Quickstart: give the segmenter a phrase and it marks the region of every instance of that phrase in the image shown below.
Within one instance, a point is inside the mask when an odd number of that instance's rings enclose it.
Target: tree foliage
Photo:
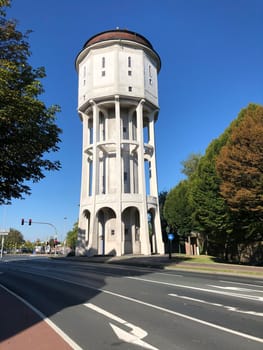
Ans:
[[[43,67],[35,69],[27,62],[31,54],[28,41],[29,32],[23,33],[17,30],[17,23],[13,20],[6,20],[5,5],[8,5],[9,1],[2,1],[0,5],[0,122],[0,204],[6,203],[10,203],[12,198],[22,198],[24,194],[30,194],[30,188],[28,181],[37,182],[44,177],[45,171],[56,170],[60,169],[60,162],[47,159],[47,153],[58,151],[59,134],[61,131],[55,123],[55,119],[56,113],[60,110],[58,106],[54,105],[48,108],[38,97],[44,92],[40,79],[45,78],[45,71]]]
[[[184,235],[192,231],[192,222],[191,215],[192,211],[190,206],[189,197],[189,191],[188,181],[185,180],[180,182],[177,186],[170,191],[167,196],[164,207],[164,215],[170,227],[176,231],[180,233],[180,235]]]
[[[71,248],[73,250],[75,250],[77,242],[78,232],[78,222],[76,222],[73,227],[72,230],[67,233],[66,242],[67,246]]]
[[[225,140],[224,136],[211,143],[207,149],[205,154],[200,161],[195,175],[191,183],[191,190],[190,199],[193,210],[192,215],[195,229],[203,235],[204,245],[204,250],[210,254],[216,254],[215,248],[222,250],[226,243],[228,234],[231,233],[231,225],[228,216],[229,213],[224,201],[220,195],[219,190],[220,179],[216,173],[215,164],[215,159]]]
[[[251,105],[242,112],[242,119],[240,123],[234,127],[228,142],[221,150],[216,162],[217,171],[222,180],[220,187],[220,192],[232,210],[239,210],[258,213],[263,213],[263,107],[259,106]]]
[[[187,180],[180,183],[168,193],[164,208],[165,217],[168,223],[185,228],[185,232],[197,231],[203,238],[204,244],[203,251],[213,255],[227,258],[233,256],[240,257],[240,248],[261,240],[263,236],[263,107],[251,104],[240,112],[238,116],[230,125],[223,134],[209,144],[204,155],[195,162],[195,157],[189,156],[187,160],[183,162],[184,168],[183,172],[188,176]]]
[[[5,249],[10,250],[18,248],[20,248],[24,241],[23,236],[20,231],[19,231],[15,229],[11,228],[9,234],[6,236],[5,237],[4,245]]]
[[[186,160],[181,162],[181,163],[183,166],[183,168],[181,172],[187,176],[189,178],[196,172],[199,162],[202,156],[200,153],[191,153]]]
[[[222,180],[220,186],[220,192],[233,214],[238,225],[239,231],[242,232],[243,241],[254,239],[259,240],[263,238],[263,107],[256,105],[249,105],[247,109],[242,110],[239,116],[238,121],[233,128],[230,138],[217,157],[216,164],[217,172]]]

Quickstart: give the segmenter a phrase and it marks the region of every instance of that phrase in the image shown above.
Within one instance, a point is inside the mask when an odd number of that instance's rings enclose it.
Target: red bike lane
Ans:
[[[0,350],[29,350],[33,349],[42,350],[48,350],[52,349],[61,350],[69,350],[74,348],[74,346],[70,346],[68,341],[64,340],[63,332],[60,334],[56,331],[25,303],[7,290],[0,286]]]

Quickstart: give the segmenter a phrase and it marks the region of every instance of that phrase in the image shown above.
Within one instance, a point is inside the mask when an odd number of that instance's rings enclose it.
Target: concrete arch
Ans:
[[[91,221],[90,223],[91,215],[90,210],[86,209],[84,210],[83,211],[82,215],[85,220],[85,245],[88,245],[90,236],[90,227]]]
[[[140,254],[141,252],[140,229],[140,215],[139,210],[137,207],[133,206],[128,206],[122,213],[122,220],[123,240],[124,246],[123,248],[124,254]]]
[[[97,226],[96,224],[97,238],[97,249],[99,255],[116,255],[116,248],[115,250],[117,233],[116,230],[116,214],[112,208],[108,207],[102,207],[97,211],[96,216]]]

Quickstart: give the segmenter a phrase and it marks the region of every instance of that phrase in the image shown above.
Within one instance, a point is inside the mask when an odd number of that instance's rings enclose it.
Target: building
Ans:
[[[127,30],[116,29],[100,33],[90,38],[76,58],[76,67],[79,79],[78,92],[78,112],[83,124],[83,137],[82,170],[78,244],[77,243],[76,255],[111,255],[140,254],[147,255],[164,252],[159,213],[154,126],[158,116],[158,86],[157,75],[160,69],[161,62],[159,57],[148,40],[141,35]]]

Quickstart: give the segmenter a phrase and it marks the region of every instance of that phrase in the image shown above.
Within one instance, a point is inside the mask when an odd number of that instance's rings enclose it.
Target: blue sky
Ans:
[[[45,93],[41,98],[48,105],[57,104],[61,106],[62,112],[58,114],[57,124],[63,129],[59,153],[52,155],[53,159],[59,159],[63,165],[61,171],[48,173],[45,179],[38,183],[32,185],[32,195],[22,200],[14,200],[12,205],[0,207],[0,228],[15,228],[21,231],[26,240],[46,239],[55,233],[51,226],[35,224],[20,226],[21,219],[52,223],[57,228],[59,240],[71,229],[78,216],[80,190],[82,126],[77,113],[77,76],[74,65],[75,58],[88,38],[100,32],[119,27],[140,33],[150,41],[162,59],[162,67],[159,76],[159,97],[160,109],[159,118],[156,124],[156,144],[159,191],[168,191],[175,186],[183,179],[181,162],[192,153],[203,153],[211,141],[219,136],[242,109],[252,102],[263,104],[263,0],[145,0],[102,0],[98,1],[80,0],[47,0],[43,1],[29,0],[12,0],[12,8],[8,10],[8,17],[16,18],[19,22],[18,28],[23,31],[27,29],[33,30],[29,40],[32,53],[30,62],[33,67],[45,66],[47,75],[43,82]]]

